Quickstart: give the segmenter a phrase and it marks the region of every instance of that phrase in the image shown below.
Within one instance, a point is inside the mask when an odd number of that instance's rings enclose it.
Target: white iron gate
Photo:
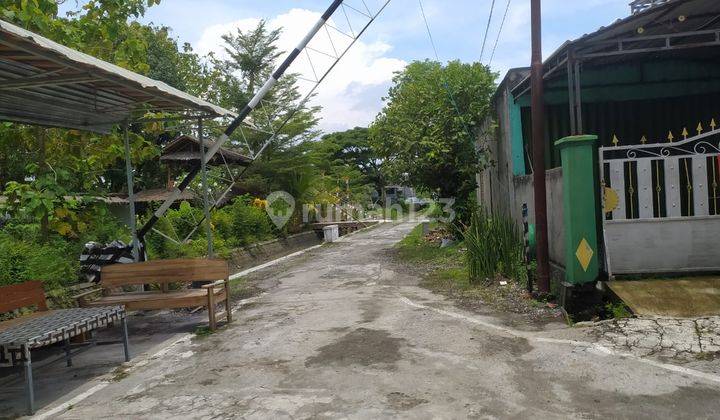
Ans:
[[[672,131],[664,142],[648,144],[644,137],[640,145],[620,146],[617,138],[613,139],[614,146],[600,148],[600,171],[603,189],[603,204],[604,208],[603,227],[607,269],[609,274],[699,272],[720,270],[720,175],[720,132],[713,119],[710,131],[703,133],[702,124],[697,127],[698,135],[687,139],[687,130],[683,131],[684,140],[676,142]]]

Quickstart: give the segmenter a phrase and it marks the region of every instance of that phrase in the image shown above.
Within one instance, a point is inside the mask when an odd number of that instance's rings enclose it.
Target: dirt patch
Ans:
[[[405,343],[404,339],[392,337],[388,331],[360,328],[341,337],[333,343],[317,349],[317,354],[306,359],[305,367],[334,365],[343,366],[361,365],[366,366],[391,366],[401,359],[400,349]]]
[[[364,286],[366,282],[357,280],[359,281],[349,281],[341,284],[340,287],[352,288]]]
[[[425,399],[417,398],[413,397],[401,392],[392,392],[386,395],[387,401],[387,405],[395,410],[399,410],[403,411],[411,409],[419,405],[428,403],[429,401]]]
[[[528,353],[534,349],[526,338],[518,337],[508,337],[490,334],[484,331],[476,329],[474,332],[478,336],[471,338],[480,345],[479,353],[485,356],[493,356],[507,354],[517,358]]]
[[[360,308],[362,311],[362,323],[370,323],[374,321],[379,318],[383,310],[377,300],[365,300],[360,304]]]

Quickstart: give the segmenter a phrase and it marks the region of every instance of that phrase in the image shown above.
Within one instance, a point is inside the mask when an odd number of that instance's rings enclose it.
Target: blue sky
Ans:
[[[321,126],[326,132],[369,124],[382,106],[381,98],[389,86],[393,72],[399,70],[408,62],[434,56],[421,17],[417,0],[392,0],[386,10],[352,50],[344,64],[338,67],[320,90],[315,102],[324,107]],[[219,35],[237,28],[250,28],[260,19],[266,19],[274,26],[283,26],[286,30],[280,46],[288,51],[331,1],[324,0],[162,0],[161,4],[150,9],[144,18],[146,22],[169,26],[180,41],[191,43],[199,52],[222,51]],[[480,57],[483,34],[492,0],[423,0],[426,12],[441,60],[477,61]],[[544,23],[544,55],[548,55],[566,40],[576,38],[629,14],[629,0],[543,0]],[[529,7],[530,0],[511,0],[511,4],[492,67],[502,75],[508,68],[528,65],[530,56]],[[492,49],[507,0],[497,0],[486,49]],[[309,67],[299,62],[293,70],[305,74]],[[372,10],[383,0],[364,0]],[[345,0],[351,5],[362,7],[362,0]],[[72,7],[77,1],[70,0],[63,7]],[[484,62],[490,57],[487,51]]]

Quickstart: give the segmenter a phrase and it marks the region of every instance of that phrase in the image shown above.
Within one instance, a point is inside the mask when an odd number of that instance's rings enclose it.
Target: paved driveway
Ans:
[[[206,338],[180,337],[173,345],[150,359],[139,357],[123,379],[102,384],[53,417],[82,419],[108,417],[133,418],[371,418],[392,417],[415,418],[677,418],[717,418],[720,408],[720,378],[639,358],[621,357],[589,342],[581,330],[552,326],[540,329],[514,325],[504,316],[470,314],[455,307],[452,303],[417,286],[418,279],[387,256],[394,244],[413,228],[411,224],[383,225],[252,275],[268,291],[238,311],[232,326]]]

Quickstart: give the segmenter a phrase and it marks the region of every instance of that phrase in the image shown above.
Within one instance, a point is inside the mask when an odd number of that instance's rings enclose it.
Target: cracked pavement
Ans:
[[[463,311],[452,302],[418,286],[420,279],[389,258],[393,245],[413,228],[412,224],[385,224],[252,274],[251,280],[267,291],[235,313],[235,322],[209,337],[181,338],[152,358],[140,356],[126,367],[128,374],[106,384],[66,410],[54,412],[52,418],[73,419],[120,417],[137,419],[210,418],[288,419],[293,418],[541,418],[716,418],[720,408],[720,378],[701,377],[597,350],[590,342],[594,329],[567,328],[563,325],[524,325],[490,310],[480,314]],[[675,330],[662,328],[661,344]],[[715,320],[702,328],[717,329]],[[704,348],[718,344],[712,338]],[[611,326],[604,337],[611,341]]]
[[[600,343],[617,348],[621,348],[639,356],[655,356],[663,358],[672,358],[678,361],[687,361],[699,358],[720,358],[720,316],[695,319],[633,318],[615,320],[601,324],[594,328]],[[716,372],[720,373],[720,366],[715,366]]]

